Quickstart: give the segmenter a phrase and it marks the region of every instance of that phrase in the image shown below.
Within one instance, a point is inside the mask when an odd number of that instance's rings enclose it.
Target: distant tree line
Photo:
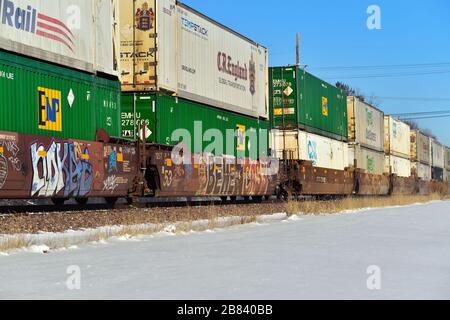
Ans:
[[[368,97],[359,90],[351,87],[349,85],[342,82],[337,82],[336,87],[342,90],[349,96],[354,96],[362,101],[367,103],[380,109],[380,103],[375,96]],[[420,126],[416,121],[412,120],[401,120],[410,126],[412,130],[419,130],[426,135],[433,138],[433,139],[438,140],[435,134],[429,129],[425,129],[420,127]]]

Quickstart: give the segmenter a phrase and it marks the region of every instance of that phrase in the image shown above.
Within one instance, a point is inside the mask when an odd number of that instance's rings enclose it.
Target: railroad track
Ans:
[[[20,204],[0,205],[0,214],[34,214],[41,213],[46,214],[48,213],[75,212],[101,211],[108,210],[144,209],[155,208],[181,208],[190,206],[195,207],[220,206],[235,205],[257,204],[260,203],[277,203],[281,200],[274,198],[267,200],[245,200],[225,201],[214,199],[208,199],[188,201],[184,200],[168,201],[160,201],[156,200],[148,201],[144,199],[137,201],[132,204],[122,203],[113,204],[101,203],[91,203],[83,205],[72,203],[61,205],[33,202],[23,200],[18,202],[23,202],[27,204]]]

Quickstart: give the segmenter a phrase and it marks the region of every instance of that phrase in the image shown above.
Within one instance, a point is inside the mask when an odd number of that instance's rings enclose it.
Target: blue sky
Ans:
[[[387,113],[396,113],[450,110],[450,0],[411,1],[401,0],[343,0],[339,1],[325,0],[286,0],[282,1],[230,0],[226,1],[206,0],[184,0],[183,2],[269,48],[270,52],[270,65],[283,65],[295,63],[295,33],[300,31],[302,40],[302,63],[307,65],[309,71],[333,83],[340,79],[367,95],[401,99],[378,99],[381,108]],[[419,120],[421,127],[432,129],[442,142],[450,146],[450,117],[430,120]],[[380,6],[382,30],[368,30],[366,23],[369,16],[366,12],[368,7],[373,4]],[[430,73],[434,74],[392,77],[370,78],[346,78],[360,75]],[[327,67],[353,67],[355,66],[385,66],[382,69],[330,69]],[[402,99],[409,97],[418,97],[427,99],[413,101]],[[407,64],[415,66],[409,67],[387,67]],[[444,65],[424,66],[419,64],[435,64],[448,63]],[[431,100],[444,97],[447,100]]]

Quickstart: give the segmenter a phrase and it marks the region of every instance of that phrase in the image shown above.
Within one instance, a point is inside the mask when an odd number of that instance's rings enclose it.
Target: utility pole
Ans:
[[[300,67],[300,35],[298,32],[296,35],[296,66],[299,67]]]

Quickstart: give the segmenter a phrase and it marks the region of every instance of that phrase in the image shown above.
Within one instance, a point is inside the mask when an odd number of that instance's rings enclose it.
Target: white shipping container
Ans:
[[[385,155],[385,172],[387,173],[394,174],[400,177],[410,177],[411,175],[411,163],[409,159],[407,159],[391,155],[387,155],[386,157]]]
[[[411,143],[410,137],[411,135],[411,130],[409,125],[400,121],[396,120],[390,116],[386,116],[385,119],[385,153],[389,155],[393,155],[399,157],[410,159]]]
[[[348,144],[343,142],[320,136],[302,131],[282,131],[274,130],[272,133],[272,148],[278,158],[283,158],[283,154],[286,154],[288,159],[310,161],[316,167],[338,170],[343,170],[348,167],[349,162],[348,151]]]
[[[114,55],[116,47],[116,42],[117,36],[115,32],[115,17],[112,0],[93,0],[95,16],[95,51],[94,55],[95,61],[95,70],[109,74],[117,75],[117,71],[113,64],[118,63],[118,59]]]
[[[432,177],[432,173],[431,166],[418,162],[411,162],[411,166],[412,172],[415,172],[418,178],[419,178],[424,181],[431,181]]]
[[[347,100],[348,117],[349,127],[349,138],[350,142],[353,142],[364,147],[378,151],[384,151],[384,113],[376,108],[360,100],[356,97],[348,97]]]
[[[445,147],[445,165],[447,170],[450,170],[450,149],[449,147]]]
[[[356,145],[349,145],[349,166],[362,170],[366,173],[371,174],[378,175],[382,175],[384,172],[385,166],[384,168],[385,155],[383,151],[382,152],[376,151]]]
[[[123,89],[127,91],[139,91],[160,90],[172,92],[180,97],[227,110],[255,117],[268,118],[268,50],[254,42],[214,21],[190,8],[173,0],[144,1],[146,0],[121,0],[119,4],[121,9],[120,16],[121,69]]]
[[[117,76],[112,56],[113,38],[112,5],[111,0],[60,0],[56,1],[36,0],[1,0],[0,5],[0,47],[6,50],[66,66],[89,72],[100,71]]]
[[[412,130],[411,133],[411,161],[418,162],[428,165],[431,165],[431,138],[425,135],[418,130]]]
[[[441,168],[441,169],[445,168],[444,150],[444,146],[433,139],[431,144],[432,156],[432,166],[437,168]]]

